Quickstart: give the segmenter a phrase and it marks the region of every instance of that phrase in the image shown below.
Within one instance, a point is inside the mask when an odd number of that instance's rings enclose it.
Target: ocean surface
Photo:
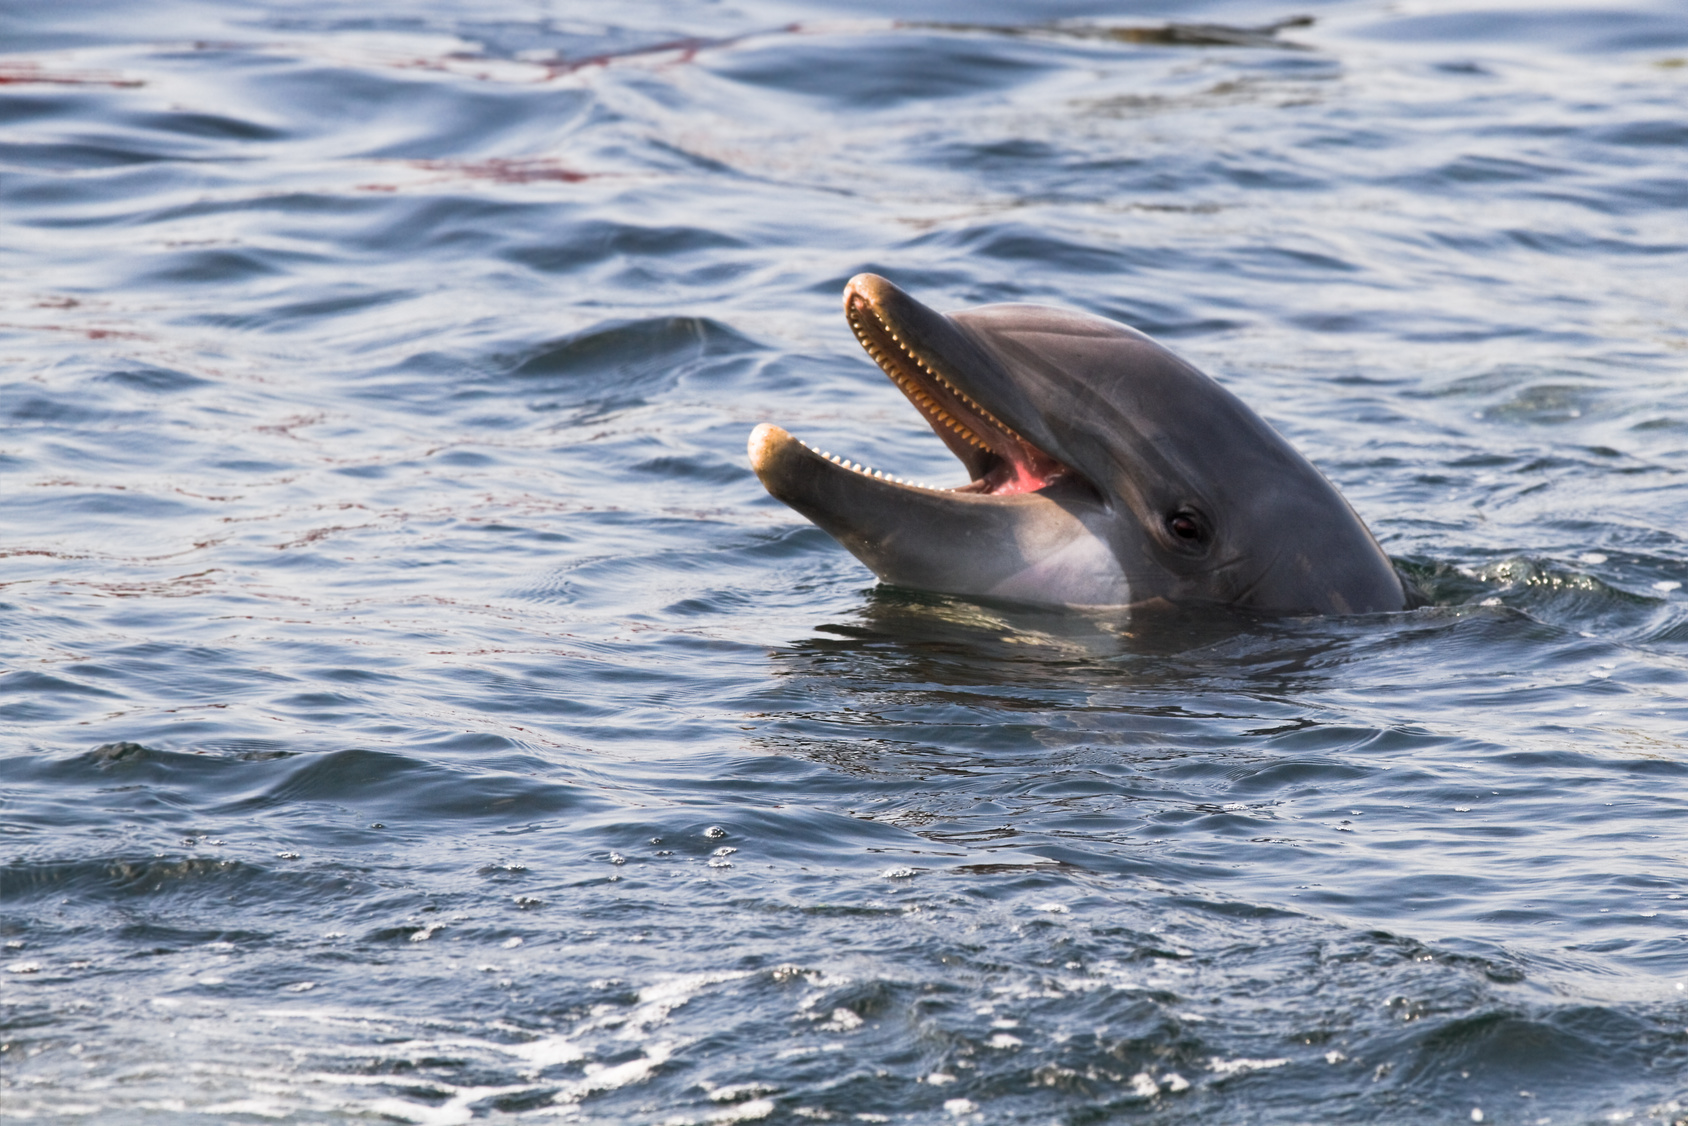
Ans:
[[[1681,1],[1343,0],[1327,4],[725,0],[721,2],[3,3],[0,23],[0,1118],[47,1123],[1299,1123],[1682,1124],[1688,1117],[1688,14]],[[744,441],[760,421],[906,477],[961,484],[961,468],[856,344],[839,310],[844,281],[868,269],[942,309],[1013,299],[1079,307],[1145,329],[1233,389],[1329,474],[1434,604],[1384,616],[1127,623],[890,589],[757,484]]]

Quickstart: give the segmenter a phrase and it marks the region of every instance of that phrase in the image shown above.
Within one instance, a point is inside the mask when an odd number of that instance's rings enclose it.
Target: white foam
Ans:
[[[750,975],[745,972],[698,973],[674,976],[639,990],[639,1005],[621,1021],[623,1037],[635,1038],[647,1030],[665,1021],[673,1010],[685,1004],[698,992],[710,985],[740,979]]]
[[[839,1007],[833,1009],[828,1021],[817,1027],[825,1031],[849,1032],[860,1028],[864,1022],[860,1016],[848,1008]]]
[[[750,1097],[758,1097],[775,1093],[779,1089],[756,1081],[713,1088],[706,1084],[701,1084],[706,1090],[711,1100],[718,1102],[737,1102]]]
[[[379,1098],[359,1105],[361,1109],[396,1118],[423,1126],[461,1126],[474,1120],[475,1114],[471,1104],[500,1095],[531,1090],[525,1086],[512,1087],[492,1087],[452,1088],[451,1098],[436,1107],[395,1097]]]
[[[674,1045],[667,1042],[655,1042],[646,1047],[644,1056],[615,1065],[589,1064],[585,1067],[586,1074],[579,1080],[563,1084],[553,1100],[559,1103],[576,1102],[587,1095],[613,1090],[644,1079],[671,1056]]]
[[[756,1120],[768,1117],[775,1111],[775,1104],[769,1099],[757,1099],[715,1111],[707,1116],[707,1121],[714,1123],[731,1123]]]
[[[1210,1057],[1209,1069],[1218,1074],[1227,1075],[1274,1068],[1286,1065],[1291,1062],[1288,1058],[1254,1059],[1246,1058],[1227,1060],[1216,1057]]]
[[[525,1062],[537,1071],[560,1064],[574,1062],[584,1058],[584,1051],[573,1041],[560,1035],[554,1035],[515,1045],[500,1046],[504,1052]]]

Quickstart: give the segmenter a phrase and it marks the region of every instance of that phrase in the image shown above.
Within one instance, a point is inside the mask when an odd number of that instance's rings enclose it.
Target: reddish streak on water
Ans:
[[[592,178],[594,174],[569,169],[552,158],[494,158],[482,160],[424,160],[412,162],[418,167],[432,171],[453,173],[477,179],[483,179],[506,183],[524,183],[550,181],[577,183]]]
[[[66,73],[49,73],[42,70],[39,64],[28,62],[11,62],[0,65],[0,85],[24,84],[92,85],[125,88],[143,86],[143,81],[94,72]]]

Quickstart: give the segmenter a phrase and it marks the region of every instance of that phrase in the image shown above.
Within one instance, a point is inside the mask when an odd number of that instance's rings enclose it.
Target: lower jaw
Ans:
[[[799,443],[806,449],[840,467],[862,475],[900,485],[937,491],[989,496],[1010,496],[1039,491],[1066,478],[1070,472],[1063,466],[1049,472],[1040,473],[1028,467],[999,456],[999,462],[979,478],[958,486],[935,486],[898,476],[819,449],[799,439]]]

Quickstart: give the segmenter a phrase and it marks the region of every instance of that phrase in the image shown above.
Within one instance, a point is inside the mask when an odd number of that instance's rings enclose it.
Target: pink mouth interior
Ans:
[[[1013,442],[1014,448],[1010,454],[1002,454],[994,444],[992,450],[999,453],[1001,460],[978,479],[953,491],[998,495],[1008,495],[1039,491],[1068,474],[1069,468],[1021,440]]]

